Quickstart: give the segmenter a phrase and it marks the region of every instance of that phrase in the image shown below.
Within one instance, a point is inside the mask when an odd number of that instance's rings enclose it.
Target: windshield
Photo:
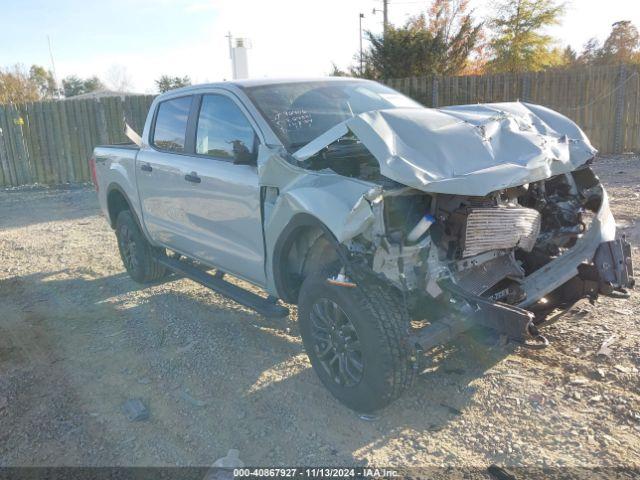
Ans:
[[[245,91],[281,140],[288,151],[292,153],[336,125],[358,114],[374,110],[405,107],[422,108],[420,104],[394,90],[377,83],[354,80],[345,82],[339,81],[302,82],[245,87]]]

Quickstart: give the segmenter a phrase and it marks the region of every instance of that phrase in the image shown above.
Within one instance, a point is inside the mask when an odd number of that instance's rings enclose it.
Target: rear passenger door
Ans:
[[[179,192],[184,182],[184,175],[181,160],[189,158],[186,155],[189,147],[186,141],[187,131],[192,105],[196,98],[193,94],[169,99],[159,103],[156,109],[149,137],[149,147],[143,148],[137,156],[136,165],[136,177],[139,197],[145,226],[152,240],[165,246],[172,247],[180,244],[181,231],[186,221]]]

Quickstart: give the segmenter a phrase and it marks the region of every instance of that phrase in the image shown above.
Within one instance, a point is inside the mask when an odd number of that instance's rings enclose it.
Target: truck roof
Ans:
[[[356,80],[366,82],[371,81],[365,79],[350,77],[338,77],[329,76],[325,77],[291,78],[263,78],[236,80],[208,83],[193,85],[169,91],[168,93],[185,92],[210,87],[217,87],[226,88],[233,86],[242,88],[267,85],[297,83],[320,82],[343,82]]]

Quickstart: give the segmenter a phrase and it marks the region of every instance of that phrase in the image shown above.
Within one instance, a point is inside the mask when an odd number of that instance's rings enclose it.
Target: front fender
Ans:
[[[361,180],[345,177],[328,171],[318,172],[309,171],[293,166],[280,157],[271,159],[268,166],[264,164],[261,169],[261,183],[278,188],[278,194],[270,205],[264,204],[264,230],[266,253],[266,273],[269,290],[273,293],[277,293],[273,272],[276,267],[274,254],[277,244],[282,245],[286,237],[294,232],[293,226],[299,226],[302,217],[310,225],[315,223],[320,229],[326,229],[327,234],[339,244],[345,242],[363,232],[376,220],[369,201],[381,192],[381,187]]]

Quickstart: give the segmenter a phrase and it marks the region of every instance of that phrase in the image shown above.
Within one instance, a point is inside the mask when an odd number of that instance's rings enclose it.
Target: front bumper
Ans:
[[[615,221],[610,210],[607,192],[603,188],[601,206],[588,231],[578,240],[574,246],[562,255],[526,277],[521,285],[526,295],[525,299],[518,306],[523,308],[533,305],[546,295],[555,290],[579,274],[579,266],[586,262],[592,262],[600,245],[604,242],[614,241],[616,230]]]
[[[452,308],[450,314],[415,333],[413,339],[418,350],[426,351],[447,341],[475,325],[480,325],[491,328],[514,340],[522,341],[539,336],[535,323],[535,315],[528,309],[545,296],[562,287],[570,290],[566,303],[571,303],[585,297],[595,298],[599,293],[608,295],[634,286],[630,244],[623,238],[615,240],[615,222],[610,210],[607,195],[604,188],[601,206],[589,229],[570,250],[525,278],[521,286],[526,294],[525,300],[517,305],[510,305],[474,295],[450,282],[439,284],[451,297]]]

